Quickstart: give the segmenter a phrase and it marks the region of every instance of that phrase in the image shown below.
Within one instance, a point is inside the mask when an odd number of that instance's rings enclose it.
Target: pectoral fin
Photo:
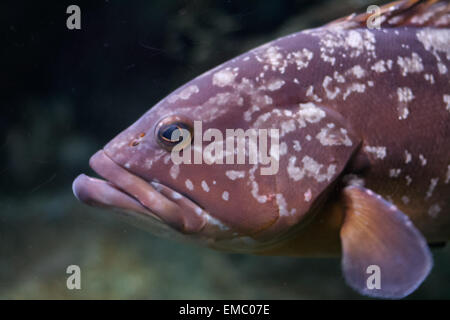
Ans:
[[[425,239],[406,215],[391,204],[370,190],[357,186],[349,186],[344,189],[345,208],[345,216],[340,235],[342,244],[342,267],[345,278],[348,284],[360,293],[368,296],[386,298],[403,298],[415,290],[427,276],[432,267],[432,257]]]

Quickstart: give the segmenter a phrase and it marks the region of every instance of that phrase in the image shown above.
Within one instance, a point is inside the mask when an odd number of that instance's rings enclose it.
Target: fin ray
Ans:
[[[342,254],[342,267],[347,283],[361,294],[374,297],[391,298],[402,298],[414,291],[426,278],[432,267],[432,256],[424,238],[405,214],[370,190],[357,186],[349,186],[344,189],[345,208],[345,218],[341,230]],[[370,275],[368,269],[374,266],[380,270],[380,288],[370,288],[368,283]]]

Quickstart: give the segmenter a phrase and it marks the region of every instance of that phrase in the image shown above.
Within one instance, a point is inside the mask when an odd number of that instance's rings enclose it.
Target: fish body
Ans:
[[[74,191],[79,199],[93,205],[118,209],[135,224],[148,227],[159,234],[203,243],[213,248],[236,252],[277,255],[317,256],[341,253],[344,276],[349,284],[362,294],[381,297],[403,297],[417,288],[430,271],[433,262],[427,244],[450,240],[450,9],[447,1],[401,1],[382,8],[380,28],[367,28],[368,15],[351,16],[320,28],[303,31],[276,40],[245,53],[209,71],[184,85],[161,101],[91,158],[91,167],[109,182],[81,175],[74,183]],[[173,141],[169,135],[178,132],[188,132],[189,144],[184,144],[180,154],[186,157],[184,163],[173,163],[173,152],[180,139]],[[366,287],[367,267],[380,266],[384,287],[375,289]],[[232,140],[249,148],[239,164],[234,150],[226,149],[230,131]],[[250,162],[251,150],[266,146],[269,163]],[[259,135],[257,140],[250,140],[250,129]],[[236,129],[248,134],[240,137]]]

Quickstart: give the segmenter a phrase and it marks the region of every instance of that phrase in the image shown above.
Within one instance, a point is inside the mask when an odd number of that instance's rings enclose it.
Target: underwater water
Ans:
[[[82,30],[67,30],[66,23],[68,1],[41,3],[29,1],[18,3],[5,1],[0,4],[2,22],[6,27],[2,32],[2,73],[6,75],[2,86],[0,128],[0,299],[340,299],[365,299],[346,285],[341,272],[339,258],[308,259],[230,254],[158,238],[125,223],[105,211],[83,205],[73,195],[71,186],[74,178],[82,172],[95,176],[88,164],[89,156],[137,119],[150,107],[179,86],[203,72],[247,50],[283,35],[322,24],[355,11],[364,11],[369,4],[381,4],[387,1],[328,0],[316,1],[289,0],[249,2],[235,1],[210,2],[205,0],[185,1],[110,1],[80,1]],[[434,250],[434,268],[423,285],[407,299],[450,299],[450,251],[448,247]],[[79,265],[82,277],[81,290],[67,290],[68,265]]]

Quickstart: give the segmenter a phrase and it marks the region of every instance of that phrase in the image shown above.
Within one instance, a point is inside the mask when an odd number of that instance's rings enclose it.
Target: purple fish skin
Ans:
[[[357,183],[382,196],[410,217],[413,223],[430,242],[447,241],[450,237],[450,37],[449,21],[442,19],[429,24],[419,22],[397,25],[384,25],[379,29],[369,29],[364,26],[348,26],[345,21],[293,34],[273,41],[241,55],[199,76],[178,89],[154,106],[132,125],[117,136],[103,148],[105,154],[118,165],[146,181],[155,181],[185,196],[209,214],[209,219],[217,225],[217,234],[209,231],[207,245],[230,250],[258,252],[275,244],[301,229],[310,235],[307,228],[315,218],[333,219],[333,232],[339,229],[340,219],[331,214],[327,216],[324,208],[339,207],[339,200],[336,196],[347,183]],[[276,175],[259,175],[259,166],[248,164],[173,164],[169,153],[157,142],[156,129],[160,122],[170,118],[202,121],[203,129],[216,128],[224,132],[228,129],[263,129],[276,128],[280,130],[280,147],[279,170]],[[217,239],[228,239],[223,245]]]

